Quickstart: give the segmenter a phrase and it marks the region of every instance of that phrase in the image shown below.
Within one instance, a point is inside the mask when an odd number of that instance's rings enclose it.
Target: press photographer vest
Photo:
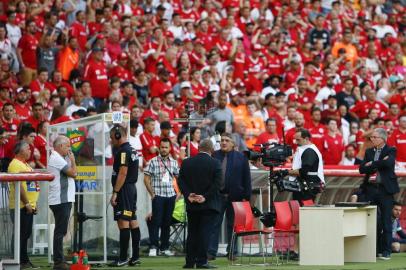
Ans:
[[[317,175],[320,180],[324,183],[325,183],[323,166],[323,161],[322,156],[320,152],[317,147],[313,144],[311,144],[307,145],[299,146],[296,150],[296,152],[293,158],[292,167],[293,170],[300,169],[302,166],[302,154],[303,154],[305,150],[310,148],[314,151],[315,151],[318,157],[318,170],[313,172],[308,172],[308,176],[313,176]],[[290,181],[294,181],[297,177],[291,176],[289,178]]]

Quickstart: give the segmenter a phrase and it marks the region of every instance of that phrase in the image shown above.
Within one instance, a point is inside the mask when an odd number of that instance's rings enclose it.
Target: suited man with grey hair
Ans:
[[[220,188],[222,176],[222,170],[220,162],[211,156],[213,149],[213,144],[210,139],[205,139],[200,142],[199,147],[199,153],[195,156],[184,160],[180,169],[178,180],[178,184],[185,199],[188,222],[188,233],[186,249],[186,263],[183,268],[213,268],[215,267],[208,263],[207,252],[209,241],[209,236],[212,232],[212,228],[211,224],[219,213],[221,207]]]
[[[365,174],[364,183],[364,188],[366,200],[378,206],[380,213],[378,220],[378,258],[385,260],[389,260],[391,255],[392,228],[391,217],[392,209],[393,207],[394,195],[400,191],[395,170],[396,148],[388,146],[386,143],[387,139],[387,131],[381,128],[376,128],[370,137],[373,147],[366,150],[365,156],[359,168],[360,174]]]

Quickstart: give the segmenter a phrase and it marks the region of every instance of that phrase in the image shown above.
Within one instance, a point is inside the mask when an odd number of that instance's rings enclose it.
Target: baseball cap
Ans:
[[[16,93],[20,93],[24,91],[27,92],[27,89],[25,87],[21,87],[16,89]]]
[[[118,56],[118,60],[127,60],[128,58],[128,54],[126,52],[123,52]]]
[[[219,85],[215,84],[211,84],[213,85],[210,85],[209,92],[219,92],[220,90],[220,89]]]
[[[262,48],[263,47],[259,44],[254,44],[251,46],[251,50],[256,51],[260,51]]]
[[[230,94],[232,97],[236,96],[241,92],[236,89],[234,87],[230,92]]]
[[[183,88],[191,88],[191,83],[189,81],[185,81],[181,83],[180,86],[181,90]]]

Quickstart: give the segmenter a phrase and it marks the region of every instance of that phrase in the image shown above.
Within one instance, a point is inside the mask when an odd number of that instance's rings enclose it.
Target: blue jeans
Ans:
[[[216,216],[213,221],[212,226],[213,226],[213,230],[209,238],[208,254],[215,257],[217,256],[219,241],[219,237],[221,229],[221,226],[223,222],[224,212],[226,215],[226,233],[228,246],[227,244],[227,252],[229,252],[234,222],[234,211],[231,203],[226,196],[222,195],[221,206],[221,211]],[[234,253],[236,253],[238,249],[236,245],[235,246]]]
[[[160,250],[165,250],[169,248],[170,226],[172,222],[172,216],[175,204],[176,196],[170,197],[165,197],[155,196],[152,202],[152,219],[149,238],[150,240],[151,247],[158,248],[159,246]],[[161,230],[161,234],[159,238],[159,230]],[[160,238],[160,246],[159,244],[159,240]]]

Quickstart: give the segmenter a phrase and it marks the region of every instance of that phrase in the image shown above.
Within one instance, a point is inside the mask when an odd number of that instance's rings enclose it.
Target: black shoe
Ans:
[[[207,263],[207,264],[200,265],[196,265],[196,268],[199,269],[214,269],[219,267],[212,265],[211,265]]]
[[[20,265],[20,269],[40,269],[40,267],[34,265],[29,261],[30,262],[23,263]]]
[[[61,262],[59,263],[55,263],[53,267],[53,270],[69,270],[70,268],[70,266],[65,262]]]
[[[186,264],[181,268],[186,269],[194,269],[194,265]]]
[[[118,260],[114,261],[108,265],[111,267],[122,267],[127,265],[129,261],[128,259],[124,260]]]
[[[136,259],[132,258],[131,258],[128,263],[130,267],[131,266],[136,266],[141,264],[141,262],[139,258]]]

